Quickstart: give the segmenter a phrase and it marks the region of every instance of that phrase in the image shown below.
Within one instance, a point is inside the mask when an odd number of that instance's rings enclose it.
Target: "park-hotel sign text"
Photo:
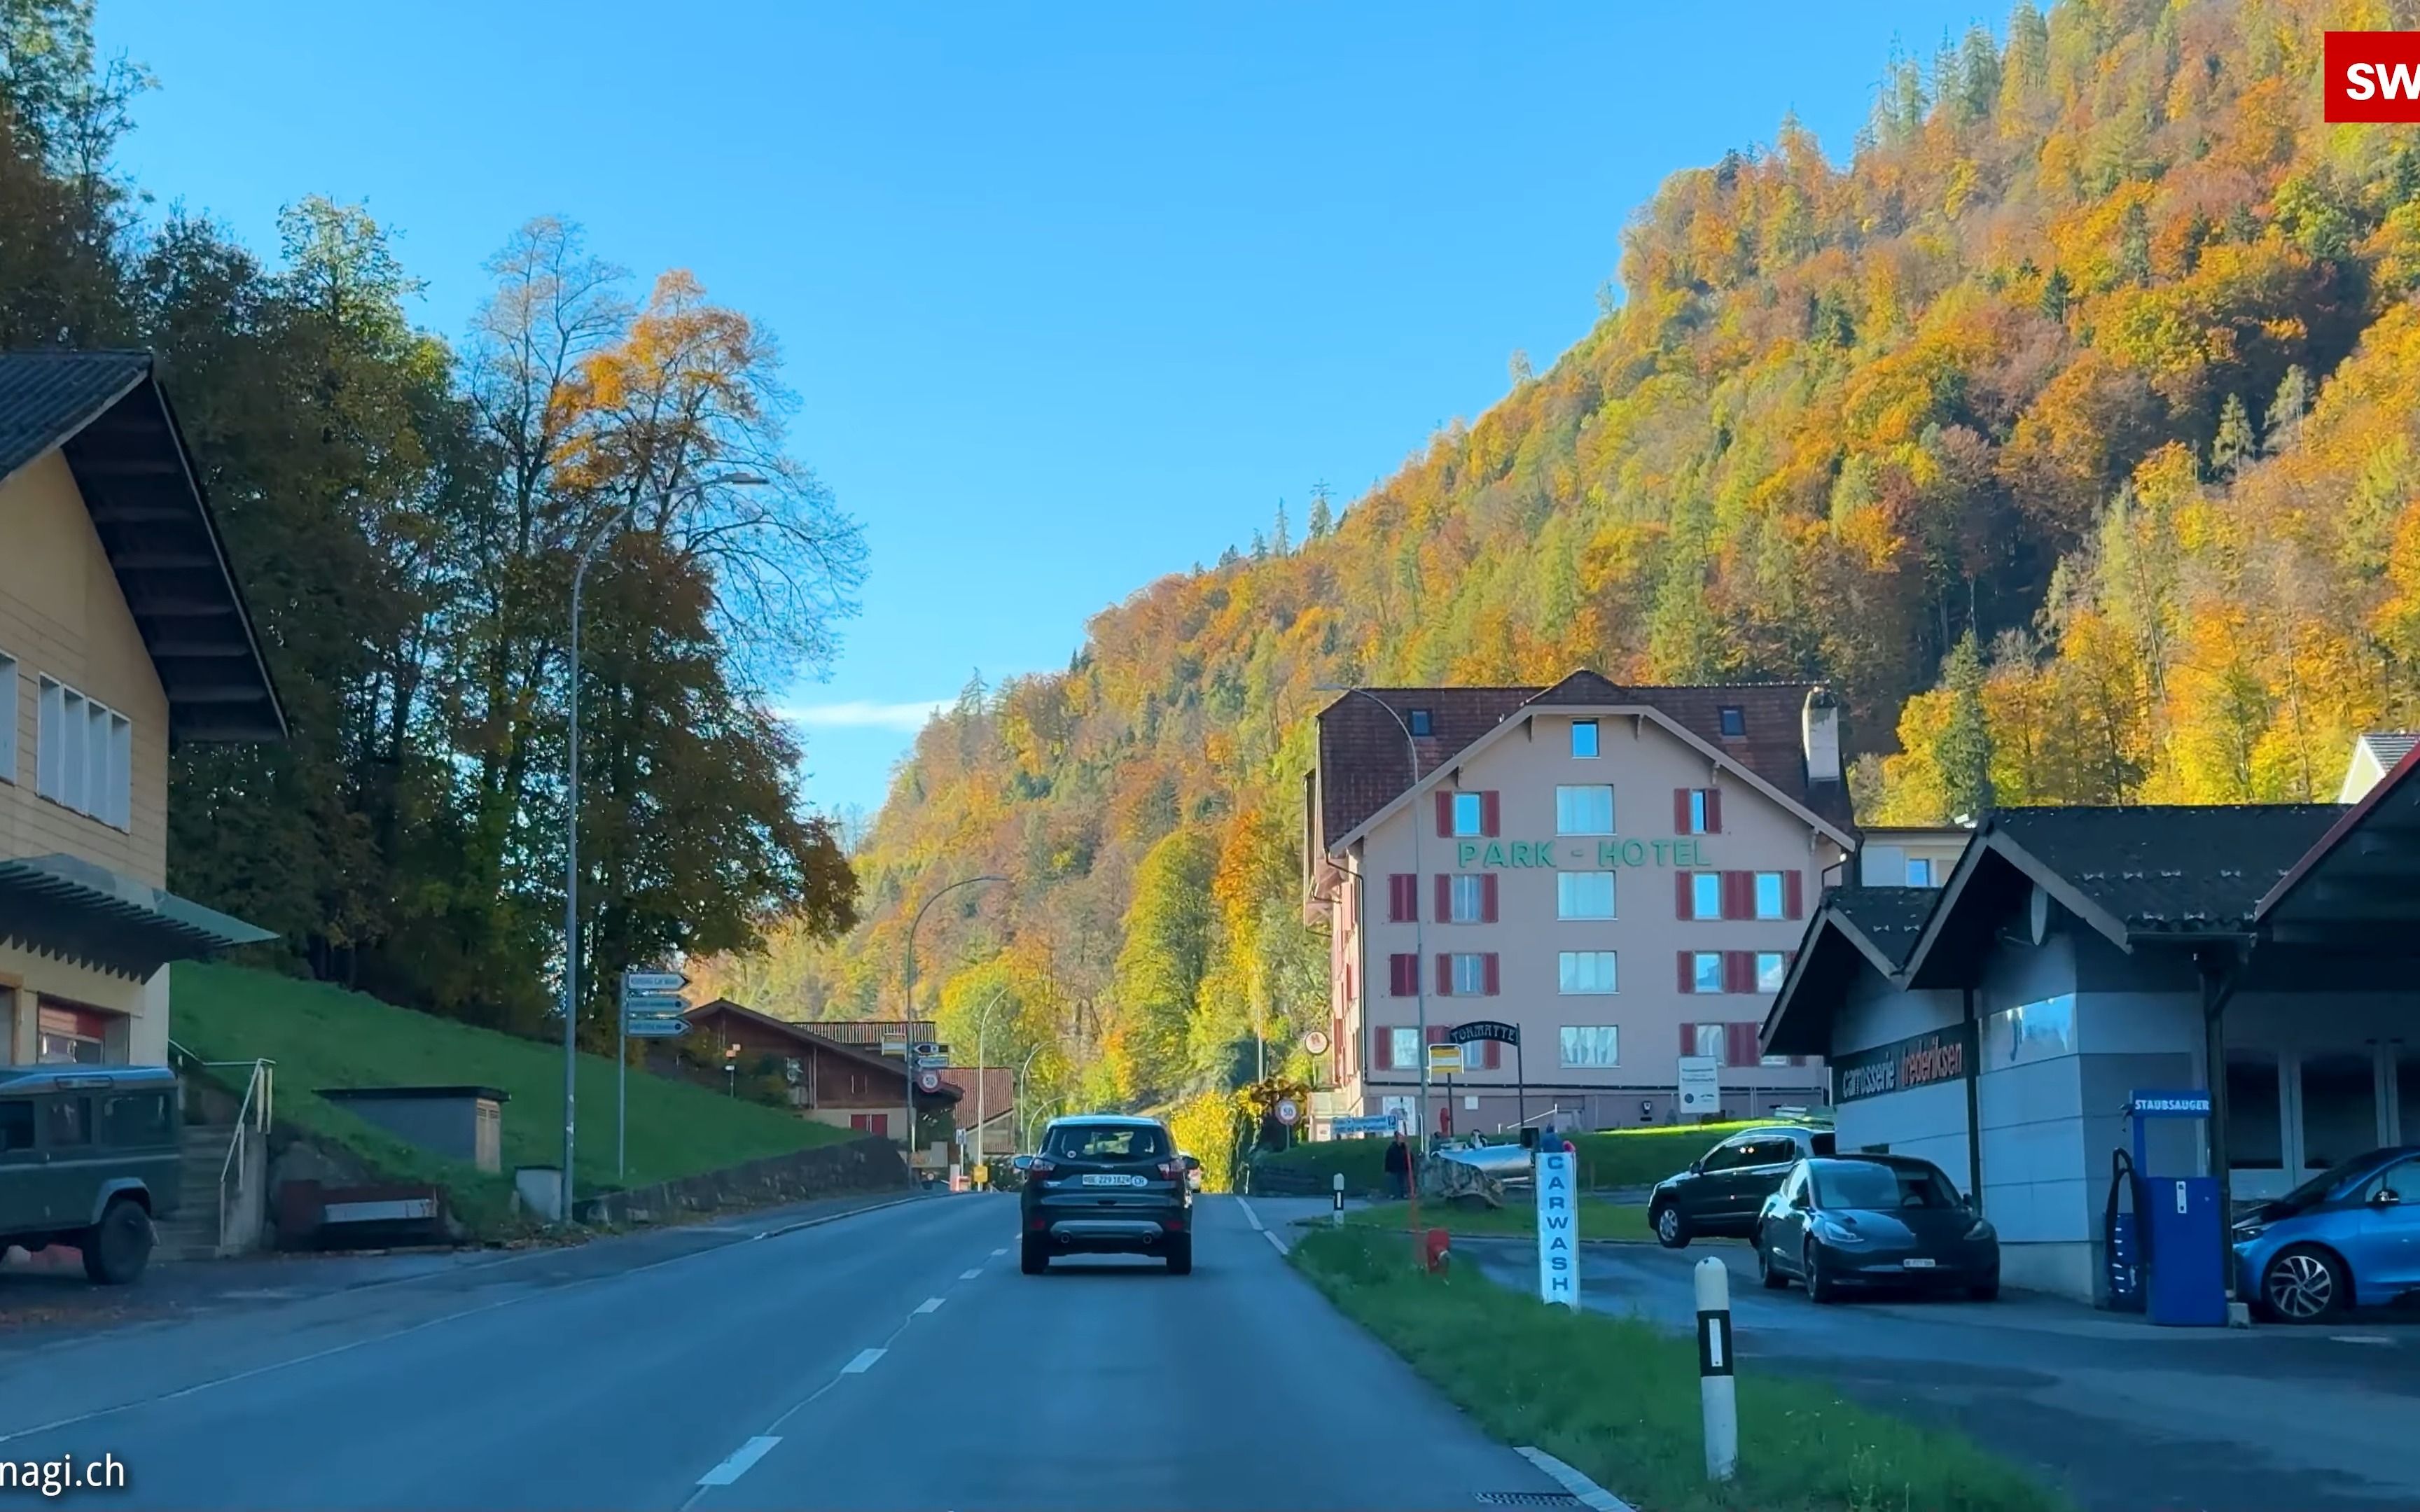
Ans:
[[[1529,868],[1599,870],[1651,867],[1711,869],[1699,838],[1655,840],[1613,838],[1590,841],[1461,841],[1456,847],[1456,866],[1461,869]]]

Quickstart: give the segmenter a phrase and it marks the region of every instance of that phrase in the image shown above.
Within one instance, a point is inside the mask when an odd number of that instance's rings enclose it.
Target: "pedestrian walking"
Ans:
[[[1385,1155],[1385,1166],[1393,1196],[1400,1200],[1407,1198],[1410,1165],[1408,1149],[1400,1129],[1391,1138]]]

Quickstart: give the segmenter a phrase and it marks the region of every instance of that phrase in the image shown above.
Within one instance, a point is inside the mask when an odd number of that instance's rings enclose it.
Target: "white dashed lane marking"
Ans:
[[[945,1299],[940,1297],[933,1297],[927,1299],[914,1310],[918,1315],[936,1313],[943,1304]]]
[[[870,1348],[860,1351],[842,1370],[842,1374],[864,1374],[888,1351],[881,1348]]]
[[[960,1279],[964,1281],[977,1279],[981,1274],[980,1268],[967,1270],[961,1273]]]
[[[697,1484],[701,1487],[727,1486],[734,1483],[750,1468],[781,1442],[780,1437],[759,1436],[751,1439],[731,1456],[702,1476]]]

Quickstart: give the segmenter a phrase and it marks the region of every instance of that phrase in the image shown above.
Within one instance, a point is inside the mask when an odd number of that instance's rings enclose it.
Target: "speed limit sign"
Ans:
[[[919,1089],[928,1094],[938,1092],[941,1085],[941,1077],[938,1072],[929,1069],[920,1072],[917,1078],[917,1083]]]
[[[1298,1120],[1300,1111],[1297,1103],[1292,1098],[1283,1098],[1277,1103],[1275,1112],[1280,1123],[1291,1126]]]

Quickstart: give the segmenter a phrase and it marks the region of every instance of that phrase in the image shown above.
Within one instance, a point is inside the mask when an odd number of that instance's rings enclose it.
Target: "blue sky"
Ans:
[[[457,338],[486,289],[480,263],[529,215],[558,212],[585,224],[594,249],[644,277],[678,266],[779,333],[799,405],[793,444],[867,529],[872,576],[830,675],[786,691],[808,738],[808,796],[821,806],[876,805],[923,709],[968,680],[1064,666],[1091,613],[1266,526],[1282,498],[1298,528],[1313,483],[1354,499],[1454,416],[1474,416],[1502,393],[1515,348],[1542,367],[1589,329],[1628,217],[1668,173],[1770,136],[1787,109],[1844,157],[1894,39],[1928,58],[1946,28],[2003,22],[2005,7],[1923,0],[1668,7],[1623,4],[819,5],[764,0],[416,0],[411,6],[298,0],[100,0],[102,44],[149,65],[163,86],[141,102],[122,162],[158,199],[210,213],[267,252],[279,207],[313,192],[367,204],[427,286],[420,319]]]

